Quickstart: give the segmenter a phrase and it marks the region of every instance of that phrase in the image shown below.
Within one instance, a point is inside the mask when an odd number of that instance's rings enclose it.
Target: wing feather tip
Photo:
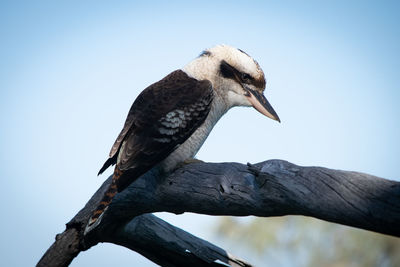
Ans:
[[[108,167],[115,164],[115,159],[116,158],[112,157],[107,160],[99,171],[97,175],[98,176],[102,174]]]

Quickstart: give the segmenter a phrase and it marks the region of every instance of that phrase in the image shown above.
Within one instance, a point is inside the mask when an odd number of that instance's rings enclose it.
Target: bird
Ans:
[[[186,161],[193,159],[200,148],[217,122],[230,108],[238,106],[253,107],[262,114],[274,120],[281,122],[279,117],[263,93],[266,86],[264,73],[257,61],[242,50],[228,45],[217,45],[204,51],[197,57],[181,69],[175,70],[159,81],[152,84],[143,90],[134,101],[130,109],[123,127],[110,151],[109,157],[99,171],[99,175],[109,167],[115,165],[111,183],[90,218],[85,232],[89,231],[98,225],[103,215],[116,194],[122,191],[142,175],[156,166],[165,172],[170,172]]]

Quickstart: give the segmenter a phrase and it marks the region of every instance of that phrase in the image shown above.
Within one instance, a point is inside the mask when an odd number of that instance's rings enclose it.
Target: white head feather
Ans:
[[[183,69],[188,75],[199,80],[209,80],[212,84],[217,95],[222,97],[228,108],[235,106],[252,106],[245,96],[246,93],[241,85],[236,80],[224,78],[221,74],[220,67],[223,60],[240,72],[249,74],[256,80],[265,81],[264,74],[257,62],[246,53],[236,48],[226,45],[219,45],[206,50],[198,57],[185,66]],[[254,86],[250,85],[254,90],[263,91],[266,85],[261,82],[262,85],[258,88]]]

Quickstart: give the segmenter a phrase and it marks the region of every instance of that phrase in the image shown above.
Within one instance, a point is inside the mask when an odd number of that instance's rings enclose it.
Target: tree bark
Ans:
[[[155,170],[149,172],[133,183],[121,193],[117,194],[98,227],[84,236],[83,231],[92,212],[110,182],[110,178],[103,184],[86,205],[67,225],[66,231],[60,235],[39,262],[37,266],[67,266],[79,252],[90,248],[100,242],[109,242],[124,246],[138,252],[158,264],[164,266],[221,266],[225,264],[232,266],[249,266],[251,265],[231,255],[222,249],[171,225],[148,213],[166,211],[175,213],[192,212],[213,215],[226,215],[243,216],[252,215],[264,217],[290,215],[301,215],[310,216],[324,220],[400,237],[400,183],[362,173],[329,169],[320,167],[303,167],[281,160],[271,160],[253,165],[246,165],[235,163],[195,163],[183,166],[167,176]]]

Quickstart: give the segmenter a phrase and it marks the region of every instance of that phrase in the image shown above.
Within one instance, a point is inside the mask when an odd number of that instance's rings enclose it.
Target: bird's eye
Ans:
[[[241,80],[244,82],[248,82],[252,80],[252,78],[249,74],[245,73],[242,73],[241,76]]]

